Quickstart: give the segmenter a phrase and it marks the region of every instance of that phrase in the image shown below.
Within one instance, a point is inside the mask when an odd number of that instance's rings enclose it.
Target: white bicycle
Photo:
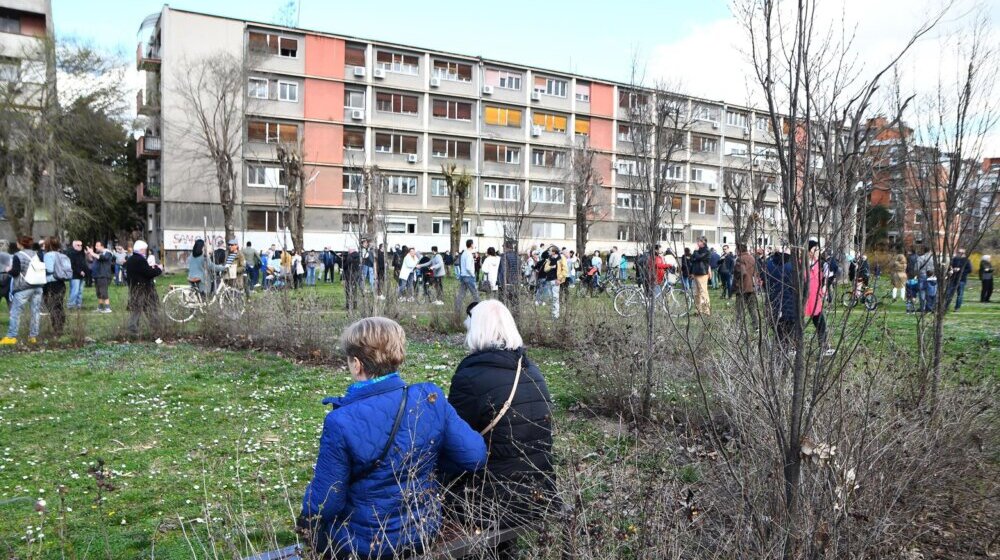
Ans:
[[[243,291],[223,283],[207,297],[197,287],[181,285],[171,285],[169,290],[164,296],[162,301],[165,313],[170,320],[179,323],[189,322],[197,313],[206,313],[209,307],[216,306],[223,317],[230,320],[239,318],[244,314],[246,305],[246,298]]]

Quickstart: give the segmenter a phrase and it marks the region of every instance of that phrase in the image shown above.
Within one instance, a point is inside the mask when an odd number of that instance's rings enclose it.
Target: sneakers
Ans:
[[[434,306],[435,305],[444,305],[444,302],[440,300],[436,300],[432,302]]]
[[[112,309],[110,307],[106,307],[100,312],[105,314],[109,314],[113,313]]]
[[[36,337],[30,337],[28,340],[28,344],[32,345],[36,345],[38,342]]]
[[[17,339],[15,338],[5,336],[1,339],[0,340],[0,345],[14,345],[17,343]]]

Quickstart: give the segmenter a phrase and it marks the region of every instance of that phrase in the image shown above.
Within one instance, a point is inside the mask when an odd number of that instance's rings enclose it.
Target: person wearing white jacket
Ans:
[[[416,249],[411,247],[404,251],[404,256],[402,260],[398,279],[399,281],[398,296],[405,301],[413,299],[414,277],[413,279],[414,272],[418,266],[418,258],[416,254]]]
[[[489,284],[491,292],[496,292],[498,288],[498,275],[500,263],[500,258],[493,247],[489,247],[487,251],[487,255],[482,264],[481,269],[485,279]]]

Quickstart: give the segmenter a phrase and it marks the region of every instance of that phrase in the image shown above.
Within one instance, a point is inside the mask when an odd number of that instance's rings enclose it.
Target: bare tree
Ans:
[[[596,222],[603,220],[607,214],[607,203],[600,198],[602,180],[595,164],[596,152],[586,142],[585,137],[573,146],[571,153],[570,172],[566,182],[570,188],[576,226],[576,253],[582,258],[586,253],[586,245],[589,238],[590,227]]]
[[[192,121],[185,135],[186,144],[191,146],[189,155],[193,161],[203,166],[203,170],[214,182],[217,188],[223,217],[226,239],[234,237],[236,230],[237,207],[240,199],[240,184],[238,180],[241,167],[244,132],[244,115],[253,109],[248,106],[247,85],[253,58],[249,55],[243,59],[226,52],[218,52],[180,65],[177,75],[176,93],[182,106],[182,110]],[[265,130],[269,142],[284,141],[277,131]]]
[[[295,141],[279,143],[276,150],[277,158],[285,179],[283,192],[282,209],[286,217],[286,222],[292,236],[292,243],[296,250],[304,250],[305,190],[309,182],[305,171],[303,147],[303,140],[300,138]]]
[[[464,168],[459,170],[455,164],[442,164],[442,170],[448,191],[449,203],[450,235],[450,250],[453,255],[458,253],[461,249],[461,231],[464,220],[466,202],[471,189],[472,178]]]
[[[981,181],[981,167],[984,156],[984,140],[994,132],[1000,119],[1000,104],[995,96],[995,85],[1000,76],[997,60],[998,53],[987,17],[978,12],[969,25],[952,31],[947,49],[957,71],[953,77],[940,76],[934,92],[918,101],[912,111],[906,112],[909,98],[900,93],[901,88],[897,82],[896,111],[915,124],[911,130],[898,120],[900,155],[907,176],[914,185],[906,191],[908,201],[920,214],[919,225],[939,283],[939,296],[930,316],[930,326],[923,320],[918,321],[917,330],[923,374],[920,386],[920,397],[929,396],[931,406],[935,407],[941,383],[945,313],[962,274],[961,270],[951,267],[950,260],[959,249],[973,252],[987,230],[994,215],[1000,201],[995,180],[991,183]],[[984,218],[977,219],[971,211],[973,205],[978,206]]]

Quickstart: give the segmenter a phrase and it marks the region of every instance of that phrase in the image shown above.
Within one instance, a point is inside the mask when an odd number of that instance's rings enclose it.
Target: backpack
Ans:
[[[27,268],[22,271],[22,278],[27,285],[34,286],[42,286],[46,284],[46,272],[45,265],[38,258],[37,254],[33,254],[30,258]],[[27,252],[23,254],[27,257]]]
[[[63,253],[56,253],[55,261],[53,267],[53,277],[57,280],[70,280],[73,278],[73,274],[71,262],[68,256]]]

